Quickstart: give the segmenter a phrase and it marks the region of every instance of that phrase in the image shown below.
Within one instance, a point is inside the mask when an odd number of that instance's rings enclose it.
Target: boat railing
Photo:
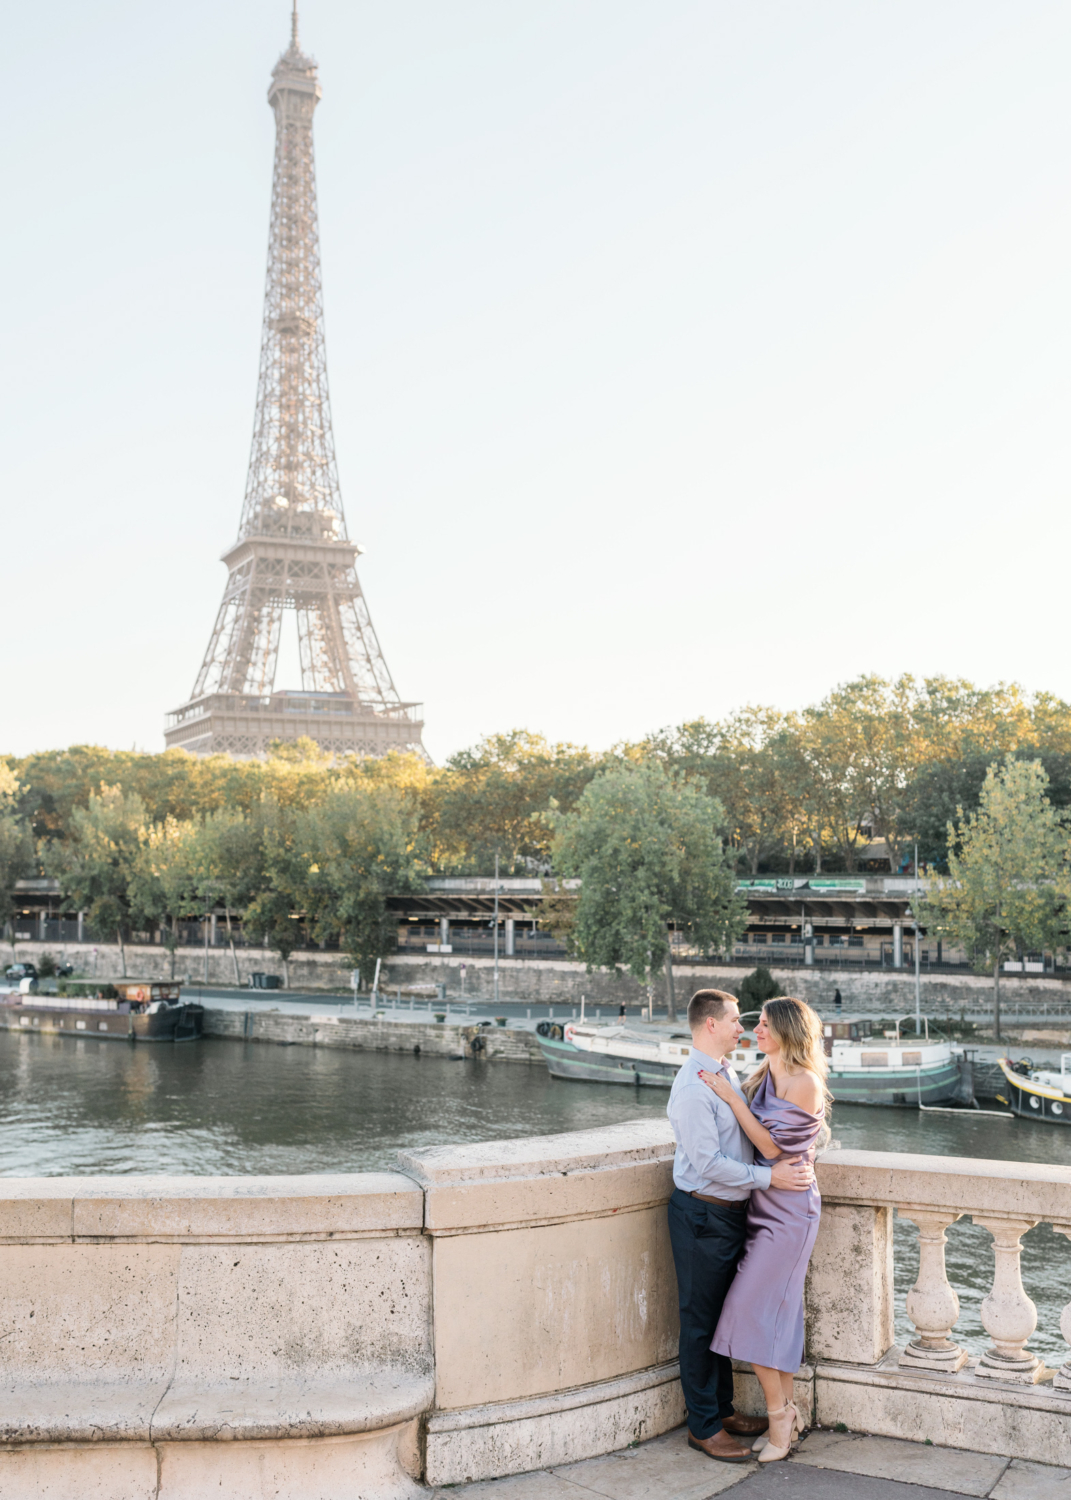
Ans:
[[[912,1012],[898,1018],[896,1022],[896,1029],[895,1038],[898,1045],[900,1042],[900,1029],[903,1022],[908,1021],[915,1020],[915,1014]],[[925,1041],[929,1043],[928,1024],[928,1019],[924,1014],[921,1018],[925,1028]]]

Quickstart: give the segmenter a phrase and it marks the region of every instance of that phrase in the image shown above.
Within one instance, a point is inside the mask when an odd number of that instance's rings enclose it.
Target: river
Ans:
[[[665,1114],[666,1095],[659,1091],[560,1081],[537,1067],[205,1039],[195,1044],[140,1046],[0,1031],[0,1176],[30,1176],[153,1173],[217,1175],[353,1172],[389,1167],[398,1149],[569,1131]],[[843,1147],[1071,1165],[1071,1130],[975,1115],[921,1115],[916,1111],[837,1106],[832,1131]],[[1067,1351],[1059,1332],[1059,1314],[1071,1295],[1071,1243],[1040,1225],[1024,1239],[1023,1280],[1038,1308],[1039,1328],[1030,1346],[1050,1364],[1061,1364]],[[948,1231],[948,1266],[963,1307],[955,1337],[975,1354],[987,1345],[977,1310],[992,1281],[993,1257],[989,1233],[963,1220]],[[909,1333],[902,1302],[918,1268],[914,1226],[897,1220],[895,1236],[898,1341]]]

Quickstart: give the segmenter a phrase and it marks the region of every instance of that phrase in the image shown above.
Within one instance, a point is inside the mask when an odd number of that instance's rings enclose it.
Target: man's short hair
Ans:
[[[689,1029],[693,1031],[701,1027],[708,1017],[717,1020],[722,1018],[726,1004],[737,1004],[736,997],[729,993],[715,989],[702,989],[693,995],[688,1006],[687,1017]]]

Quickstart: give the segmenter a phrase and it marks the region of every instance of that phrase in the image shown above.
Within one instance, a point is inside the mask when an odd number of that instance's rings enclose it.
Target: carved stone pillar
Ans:
[[[947,1277],[945,1263],[946,1229],[963,1214],[898,1208],[898,1215],[916,1224],[919,1232],[919,1269],[917,1279],[906,1298],[906,1311],[916,1328],[916,1338],[909,1343],[899,1359],[900,1367],[946,1374],[956,1373],[968,1360],[967,1352],[948,1338],[959,1316],[959,1300]]]
[[[1055,1375],[1053,1381],[1053,1389],[1071,1393],[1071,1356],[1069,1356]],[[1060,1320],[1060,1329],[1065,1341],[1071,1345],[1071,1301],[1063,1309]],[[1064,1227],[1053,1225],[1055,1232],[1071,1239],[1071,1227]]]
[[[1032,1219],[991,1220],[974,1215],[974,1222],[987,1229],[993,1237],[995,1257],[995,1276],[992,1290],[982,1303],[980,1311],[982,1323],[994,1344],[984,1355],[975,1370],[976,1376],[1020,1384],[1035,1384],[1044,1372],[1042,1361],[1023,1347],[1037,1325],[1036,1308],[1023,1289],[1020,1270],[1021,1238],[1037,1221]]]

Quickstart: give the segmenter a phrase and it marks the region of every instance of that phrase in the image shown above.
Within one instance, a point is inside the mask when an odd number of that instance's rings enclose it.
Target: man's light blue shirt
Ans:
[[[754,1165],[754,1150],[729,1105],[718,1097],[698,1076],[701,1069],[712,1073],[723,1070],[740,1098],[744,1097],[734,1070],[693,1047],[689,1058],[680,1069],[671,1089],[667,1112],[677,1142],[673,1172],[675,1186],[685,1192],[699,1192],[733,1201],[745,1200],[753,1187],[770,1188],[771,1168]]]

